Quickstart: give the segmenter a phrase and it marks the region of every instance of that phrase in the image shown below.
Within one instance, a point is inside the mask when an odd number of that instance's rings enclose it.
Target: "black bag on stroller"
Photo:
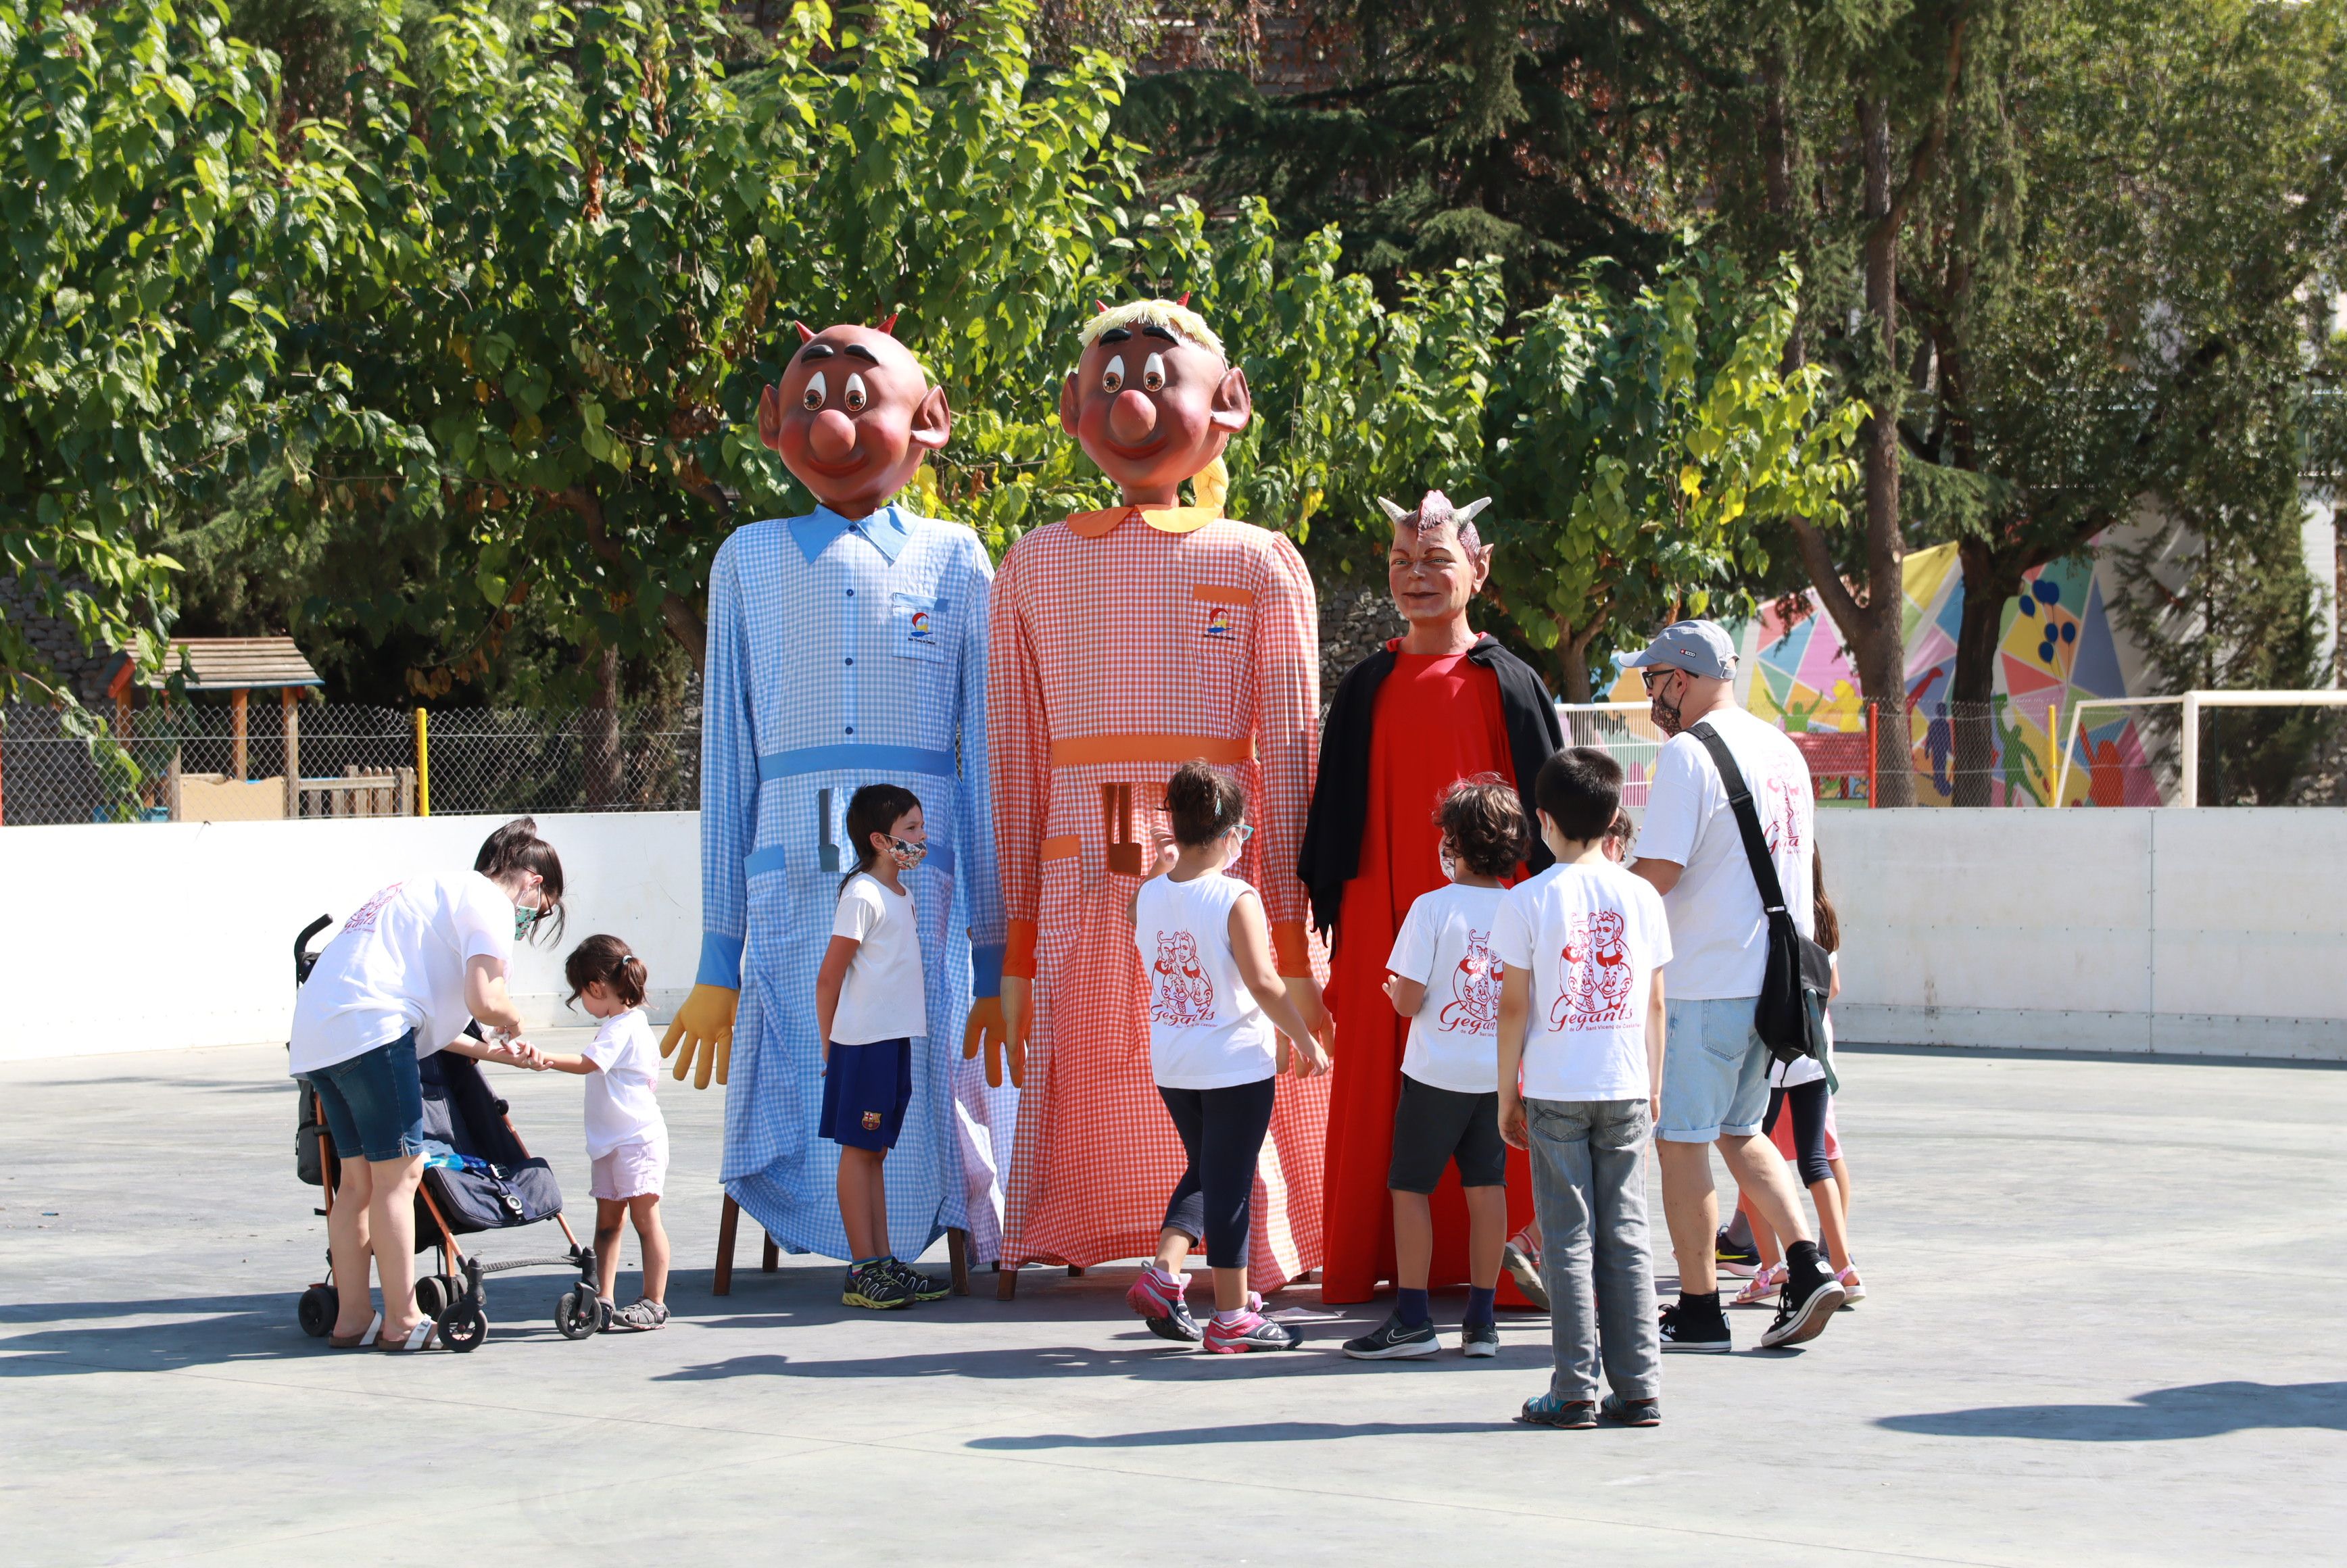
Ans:
[[[464,1170],[437,1165],[427,1167],[423,1180],[450,1232],[460,1235],[538,1223],[562,1213],[562,1196],[547,1160],[528,1154],[506,1121],[506,1105],[489,1089],[474,1060],[444,1050],[420,1061],[425,1133],[467,1157]],[[434,1217],[420,1191],[417,1202],[416,1249],[419,1253],[440,1244]]]

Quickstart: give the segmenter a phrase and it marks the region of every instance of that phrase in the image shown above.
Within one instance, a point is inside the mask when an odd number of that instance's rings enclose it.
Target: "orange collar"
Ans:
[[[1071,530],[1086,539],[1102,538],[1127,520],[1137,518],[1160,532],[1177,535],[1192,533],[1220,518],[1220,508],[1195,507],[1153,508],[1124,506],[1070,515],[1065,520]]]

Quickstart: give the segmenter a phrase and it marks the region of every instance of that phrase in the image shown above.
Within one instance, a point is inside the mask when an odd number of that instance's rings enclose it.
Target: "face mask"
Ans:
[[[907,841],[888,834],[887,839],[892,855],[899,869],[910,869],[922,862],[927,853],[926,841]]]
[[[1446,881],[1455,881],[1457,876],[1457,864],[1447,838],[1439,843],[1438,855],[1440,866]]]
[[[526,937],[540,917],[541,911],[517,905],[514,913],[514,936],[518,940]]]

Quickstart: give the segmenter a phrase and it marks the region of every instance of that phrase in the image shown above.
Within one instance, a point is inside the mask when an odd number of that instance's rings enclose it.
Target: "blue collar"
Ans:
[[[881,507],[859,521],[846,518],[820,504],[812,514],[790,519],[787,526],[807,561],[814,562],[841,534],[849,533],[866,538],[892,566],[914,533],[918,518],[893,505]]]

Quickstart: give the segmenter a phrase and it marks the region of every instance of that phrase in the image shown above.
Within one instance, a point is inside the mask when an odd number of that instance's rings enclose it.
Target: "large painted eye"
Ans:
[[[868,395],[859,374],[851,373],[845,386],[843,396],[844,405],[849,413],[856,413],[862,411],[868,402]]]
[[[1112,357],[1103,371],[1101,379],[1102,389],[1106,393],[1112,395],[1121,391],[1124,384],[1124,368],[1121,354]]]
[[[820,410],[824,406],[827,393],[825,379],[822,372],[818,372],[809,379],[803,393],[803,407],[810,412]]]
[[[1162,354],[1152,352],[1146,360],[1142,382],[1143,388],[1151,393],[1155,393],[1163,389],[1166,381],[1165,368]]]

